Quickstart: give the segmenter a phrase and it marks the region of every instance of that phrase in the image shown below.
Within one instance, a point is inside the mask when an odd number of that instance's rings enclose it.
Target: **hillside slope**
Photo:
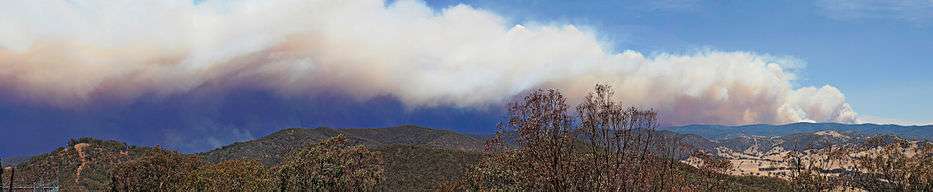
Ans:
[[[256,159],[273,166],[284,157],[301,147],[342,133],[352,142],[368,146],[374,151],[379,152],[385,160],[385,180],[376,187],[381,191],[432,191],[445,183],[459,180],[463,173],[482,158],[483,141],[470,136],[449,131],[412,126],[371,129],[337,129],[325,128],[303,129],[286,129],[256,140],[235,144],[200,154],[189,154],[214,162],[232,159]],[[101,191],[109,189],[111,171],[117,164],[154,153],[173,153],[155,148],[130,146],[118,141],[105,141],[90,139],[79,139],[71,142],[66,146],[49,153],[33,157],[17,166],[16,186],[61,186],[63,191]],[[749,177],[732,177],[708,175],[690,167],[686,171],[696,180],[723,179],[726,185],[736,186],[744,191],[772,191],[784,187],[784,183],[769,178]],[[714,143],[694,135],[686,135],[662,131],[661,136],[674,137],[696,144],[698,148],[711,148]],[[678,162],[678,166],[687,166]]]
[[[342,134],[351,142],[373,148],[391,145],[407,145],[466,151],[482,151],[484,141],[480,139],[450,131],[411,126],[398,126],[400,127],[345,129],[321,128],[302,129],[298,128],[285,129],[256,140],[236,143],[203,153],[197,154],[209,162],[219,162],[234,159],[256,159],[267,165],[273,165],[279,163],[283,158],[297,149],[310,144],[314,144],[324,139]]]
[[[156,148],[131,146],[119,141],[99,140],[86,138],[72,140],[67,146],[59,148],[52,152],[32,157],[16,165],[16,170],[14,182],[14,186],[60,187],[62,191],[107,191],[110,187],[110,172],[117,164],[155,153],[170,153],[170,151],[161,150]],[[4,176],[9,177],[9,170],[4,170]],[[6,179],[3,184],[8,185]]]
[[[386,174],[385,181],[381,182],[377,187],[382,191],[436,191],[440,183],[457,181],[468,168],[478,162],[483,155],[479,152],[475,152],[428,147],[407,145],[389,145],[374,149],[382,153],[386,163],[385,168]]]

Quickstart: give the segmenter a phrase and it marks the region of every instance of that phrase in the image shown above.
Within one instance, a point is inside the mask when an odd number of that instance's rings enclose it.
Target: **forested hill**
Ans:
[[[252,159],[259,160],[268,165],[278,163],[282,157],[297,149],[310,144],[314,144],[331,137],[341,134],[347,137],[349,141],[371,147],[379,147],[393,145],[403,145],[420,146],[463,151],[481,151],[484,141],[481,139],[447,130],[433,129],[408,125],[395,127],[381,128],[297,128],[285,129],[256,140],[236,143],[213,150],[199,154],[206,160],[213,162],[235,159]]]

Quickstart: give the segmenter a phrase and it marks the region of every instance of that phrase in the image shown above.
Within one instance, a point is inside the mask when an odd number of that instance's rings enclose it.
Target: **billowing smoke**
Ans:
[[[469,107],[499,104],[530,89],[550,87],[563,89],[577,100],[597,82],[613,85],[619,97],[628,105],[654,108],[662,113],[666,122],[671,124],[710,123],[730,124],[811,121],[856,122],[856,115],[840,91],[832,86],[796,88],[793,83],[798,60],[746,52],[697,51],[692,53],[646,55],[633,50],[616,51],[591,31],[572,25],[538,24],[512,24],[494,13],[462,5],[436,11],[417,1],[400,1],[388,4],[380,0],[334,1],[330,0],[230,1],[205,1],[194,4],[189,0],[143,2],[128,1],[5,1],[0,8],[0,91],[2,96],[34,104],[64,107],[79,107],[101,101],[124,102],[143,96],[169,96],[199,89],[214,89],[219,92],[235,87],[251,87],[271,90],[280,95],[313,99],[316,94],[336,90],[363,100],[382,95],[392,95],[411,107],[447,105]]]

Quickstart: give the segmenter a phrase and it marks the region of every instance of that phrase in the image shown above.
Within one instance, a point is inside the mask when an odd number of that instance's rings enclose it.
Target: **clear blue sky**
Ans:
[[[459,4],[464,4],[493,11],[516,23],[533,22],[556,22],[587,26],[597,31],[604,38],[615,43],[617,51],[629,49],[645,52],[682,52],[700,49],[713,49],[727,51],[745,51],[798,58],[806,62],[806,66],[796,73],[801,77],[797,85],[809,86],[834,85],[846,94],[847,100],[862,117],[881,117],[909,123],[933,123],[933,74],[933,11],[933,1],[920,0],[914,1],[727,1],[668,0],[656,1],[587,1],[477,0],[453,1],[426,1],[437,9]]]

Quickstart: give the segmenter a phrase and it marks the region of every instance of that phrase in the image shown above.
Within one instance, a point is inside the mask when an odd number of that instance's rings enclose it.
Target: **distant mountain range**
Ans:
[[[903,138],[921,140],[933,140],[933,125],[921,126],[881,125],[875,124],[851,124],[829,123],[790,123],[792,124],[776,125],[759,124],[753,125],[732,126],[718,125],[692,125],[673,127],[662,129],[684,134],[691,134],[698,135],[711,140],[723,140],[746,136],[754,136],[769,137],[784,136],[801,133],[810,133],[822,131],[834,131],[847,134],[871,136],[872,135],[893,135]]]

